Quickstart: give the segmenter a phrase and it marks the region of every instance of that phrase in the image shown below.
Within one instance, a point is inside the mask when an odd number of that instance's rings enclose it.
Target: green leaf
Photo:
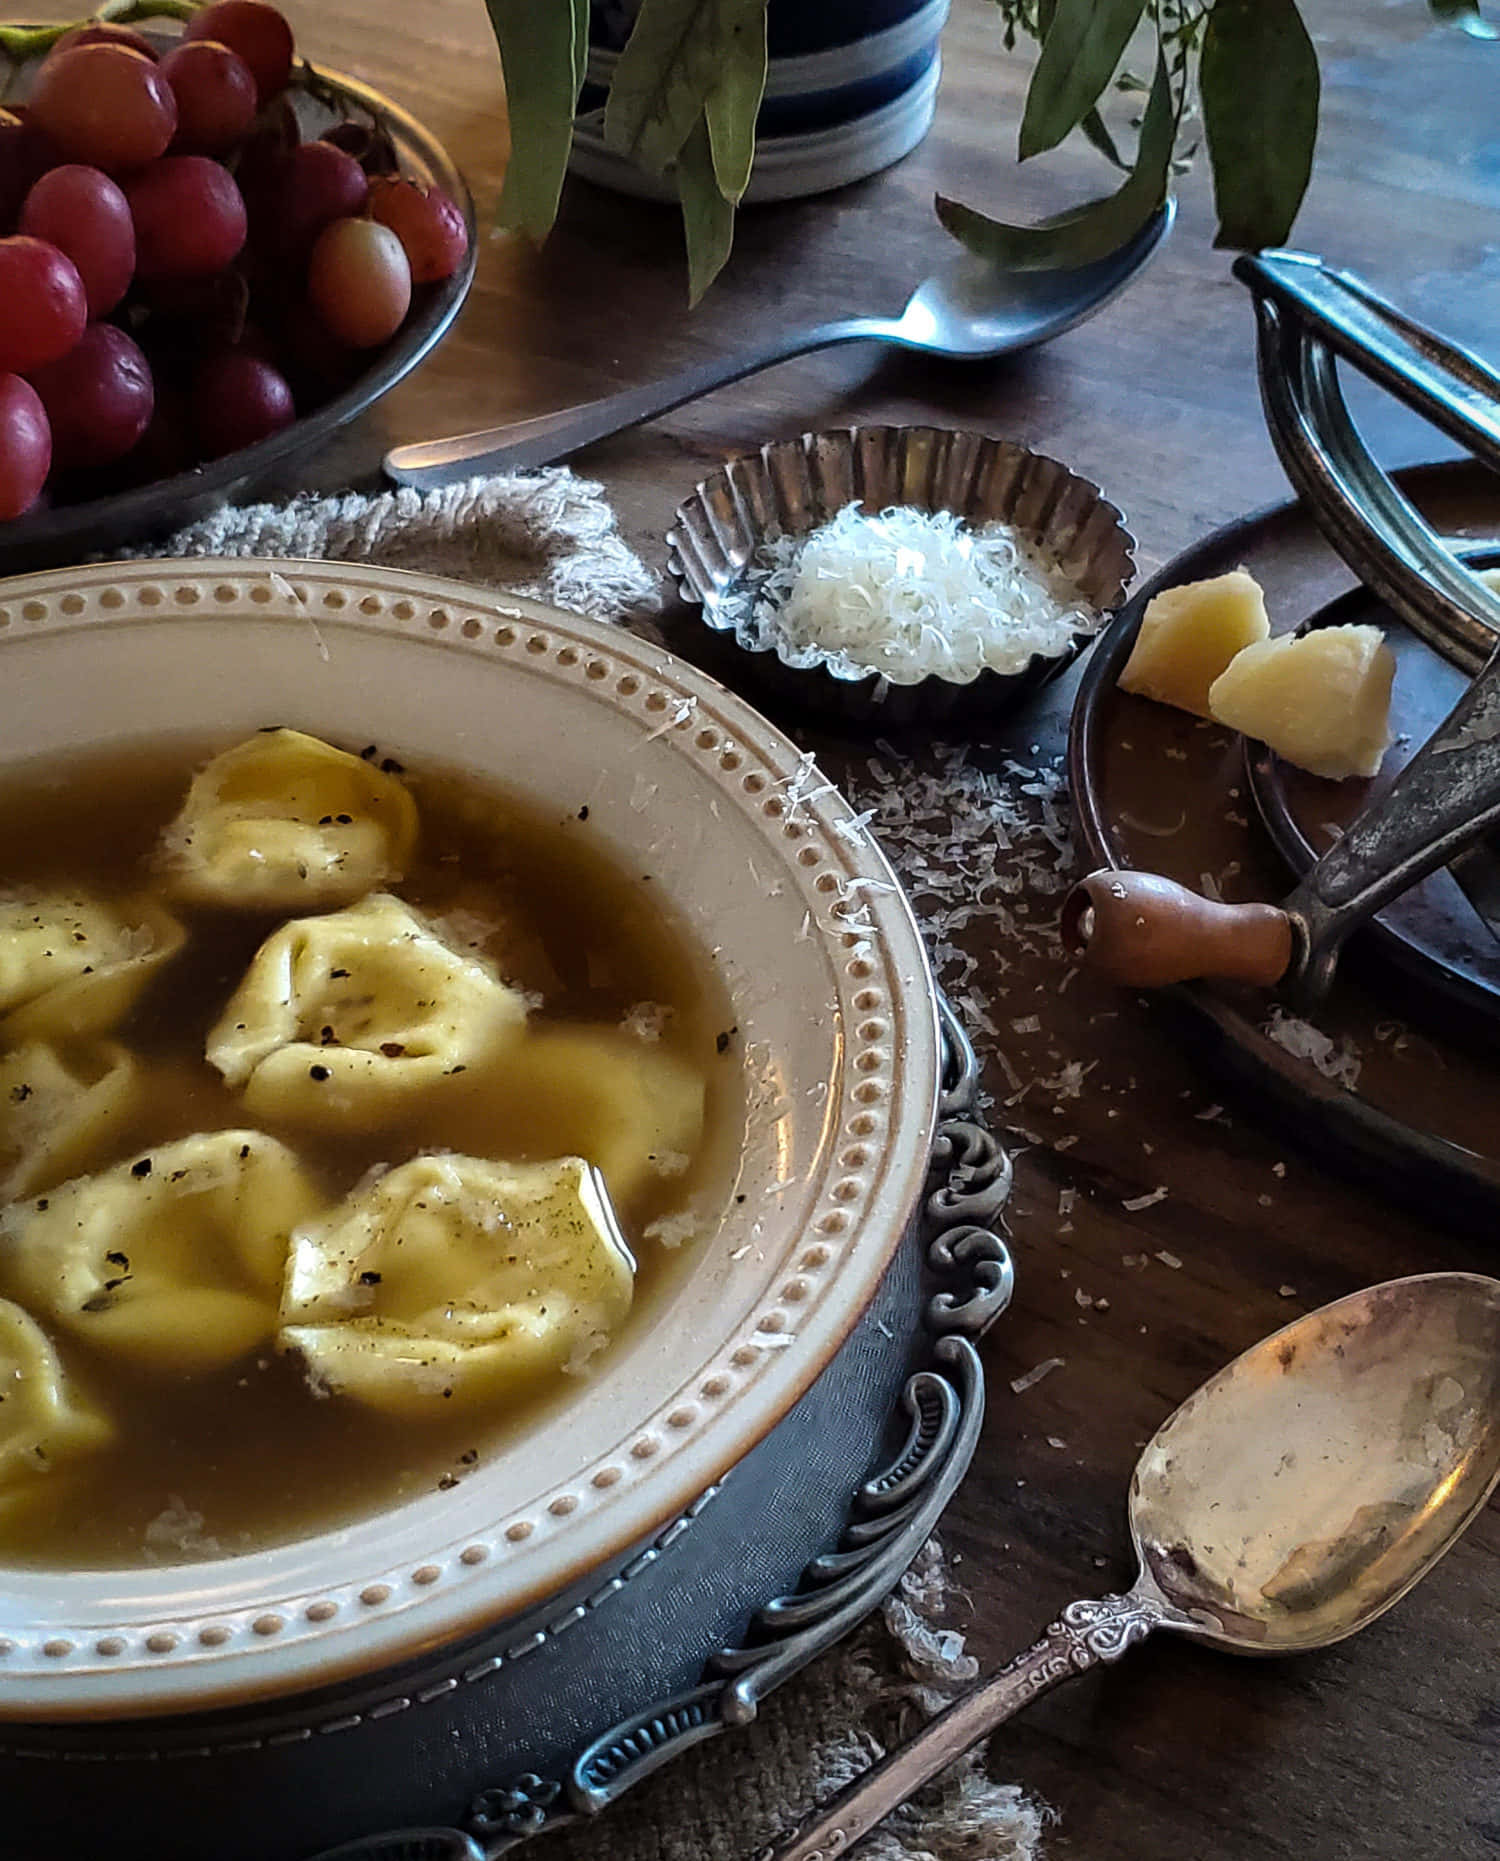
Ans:
[[[576,4],[559,5],[556,0],[485,0],[504,70],[511,137],[511,151],[498,209],[499,222],[539,241],[545,237],[555,220],[562,183],[572,145],[574,112],[577,99],[576,24],[587,12]]]
[[[680,149],[675,166],[676,181],[682,209],[689,267],[690,303],[697,304],[728,258],[733,236],[734,204],[720,191],[706,121],[701,118]]]
[[[1443,23],[1455,25],[1470,36],[1482,40],[1493,40],[1500,34],[1494,26],[1482,16],[1476,0],[1429,0],[1430,12]]]
[[[1216,0],[1205,34],[1199,71],[1204,127],[1210,155],[1219,225],[1215,246],[1254,250],[1285,243],[1310,178],[1318,125],[1320,80],[1316,52],[1293,0]]]
[[[586,79],[589,50],[590,24],[590,0],[571,0],[573,13],[574,97],[575,110]]]
[[[745,9],[746,16],[735,21],[730,30],[730,44],[718,85],[706,99],[705,114],[719,192],[730,201],[737,204],[747,187],[754,159],[756,124],[767,75],[767,30],[765,9]]]
[[[1080,121],[1082,133],[1095,149],[1117,168],[1128,174],[1130,166],[1122,157],[1112,134],[1096,108],[1088,111]]]
[[[1056,146],[1081,122],[1108,85],[1141,18],[1145,0],[1058,0],[1028,91],[1019,140],[1019,153],[1022,160]]]
[[[635,24],[616,66],[605,116],[605,136],[609,145],[651,172],[660,173],[670,166],[702,117],[708,98],[718,89],[738,35],[763,31],[767,0],[643,0]]]
[[[1137,233],[1164,201],[1179,117],[1164,60],[1158,55],[1155,76],[1142,125],[1134,166],[1117,192],[1028,227],[1004,224],[940,195],[935,202],[938,219],[950,233],[981,258],[1005,269],[1028,270],[1080,266],[1108,256]]]

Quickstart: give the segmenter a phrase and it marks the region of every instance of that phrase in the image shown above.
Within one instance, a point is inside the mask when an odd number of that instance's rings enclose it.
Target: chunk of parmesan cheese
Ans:
[[[1261,587],[1243,567],[1222,576],[1165,590],[1148,602],[1132,652],[1118,679],[1119,688],[1206,717],[1210,717],[1209,689],[1242,649],[1269,636],[1269,623]]]
[[[1390,740],[1389,715],[1395,660],[1379,629],[1368,624],[1324,627],[1301,636],[1285,635],[1247,646],[1210,688],[1210,710],[1215,720],[1261,741],[1286,760],[1311,773],[1333,780],[1375,776]]]

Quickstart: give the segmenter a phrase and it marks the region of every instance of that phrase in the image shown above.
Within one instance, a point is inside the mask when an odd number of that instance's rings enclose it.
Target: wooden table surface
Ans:
[[[1019,1275],[1016,1303],[985,1344],[992,1393],[986,1438],[944,1530],[972,1599],[971,1646],[989,1664],[1021,1646],[1070,1598],[1124,1585],[1132,1574],[1123,1498],[1138,1449],[1166,1413],[1215,1367],[1299,1311],[1373,1280],[1440,1267],[1494,1270],[1494,1247],[1401,1214],[1273,1133],[1250,1102],[1209,1123],[1193,1115],[1224,1092],[1195,1071],[1150,1010],[1084,983],[1038,995],[1044,1036],[1006,1054],[1029,1077],[1049,1050],[1100,1062],[1079,1098],[1030,1099],[1026,1117],[1048,1140],[1020,1157],[1012,1223]],[[1167,1639],[1046,1699],[995,1740],[990,1763],[1055,1806],[1051,1861],[1266,1861],[1267,1856],[1457,1861],[1500,1855],[1500,1692],[1493,1663],[1500,1598],[1500,1515],[1491,1507],[1433,1579],[1355,1642],[1292,1662],[1244,1663]],[[556,235],[540,254],[505,236],[486,237],[471,302],[439,353],[306,474],[306,483],[360,482],[388,444],[544,412],[716,354],[788,322],[896,308],[948,246],[929,209],[935,187],[1021,218],[1056,209],[1109,182],[1087,150],[1018,171],[1011,159],[1025,76],[984,0],[954,0],[937,125],[924,147],[892,171],[830,197],[742,214],[734,258],[698,312],[688,314],[676,214],[571,183]],[[782,367],[579,457],[579,468],[607,485],[628,535],[655,568],[674,503],[712,462],[804,428],[875,419],[971,425],[1038,445],[1101,482],[1128,514],[1149,571],[1213,526],[1285,492],[1259,413],[1248,303],[1212,240],[1209,178],[1202,163],[1184,182],[1176,232],[1147,274],[1104,314],[1040,352],[996,366],[946,366],[856,346]],[[1325,79],[1323,143],[1296,242],[1351,268],[1457,338],[1500,355],[1500,150],[1493,113],[1500,49],[1433,26],[1419,0],[1309,0]],[[508,147],[498,71],[480,0],[291,0],[310,55],[384,87],[443,137],[486,209],[496,194]],[[1434,436],[1371,396],[1359,401],[1387,457],[1437,454]],[[1058,744],[1069,685],[1022,734],[1048,755]],[[1021,1396],[1009,1382],[1052,1355],[1066,1364]],[[1165,1183],[1169,1197],[1133,1214],[1122,1203]],[[835,772],[848,766],[849,746],[819,743]],[[990,1084],[1007,1091],[989,1042]]]

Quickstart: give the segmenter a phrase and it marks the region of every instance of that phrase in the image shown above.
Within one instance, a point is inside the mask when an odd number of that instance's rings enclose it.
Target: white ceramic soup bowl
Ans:
[[[584,806],[601,843],[645,873],[715,962],[731,1000],[744,1087],[744,1131],[685,1271],[563,1401],[451,1491],[428,1493],[365,1521],[259,1553],[165,1568],[50,1572],[0,1568],[0,1719],[94,1722],[232,1708],[379,1671],[460,1640],[574,1585],[682,1512],[784,1416],[836,1353],[872,1295],[922,1190],[936,1110],[940,1052],[932,986],[917,928],[884,860],[843,801],[782,735],[703,674],[634,637],[541,607],[431,578],[347,565],[197,561],[96,566],[0,583],[0,766],[177,734],[229,743],[263,724],[289,724],[356,747],[371,740],[411,765],[460,767],[570,816]]]

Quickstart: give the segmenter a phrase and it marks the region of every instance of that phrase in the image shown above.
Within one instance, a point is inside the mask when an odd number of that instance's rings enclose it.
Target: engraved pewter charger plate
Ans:
[[[0,587],[0,713],[7,764],[178,734],[227,742],[271,721],[381,748],[411,764],[465,768],[576,820],[651,883],[713,957],[730,996],[744,1107],[742,1142],[715,1185],[716,1205],[690,1266],[570,1398],[453,1491],[429,1493],[371,1519],[266,1551],[178,1568],[0,1573],[0,1719],[64,1727],[240,1709],[407,1664],[581,1585],[687,1511],[786,1416],[838,1353],[882,1280],[924,1191],[938,1115],[941,1055],[936,999],[918,931],[888,865],[848,808],[771,725],[695,669],[621,631],[435,578],[359,566],[211,561],[106,565],[12,580]]]

